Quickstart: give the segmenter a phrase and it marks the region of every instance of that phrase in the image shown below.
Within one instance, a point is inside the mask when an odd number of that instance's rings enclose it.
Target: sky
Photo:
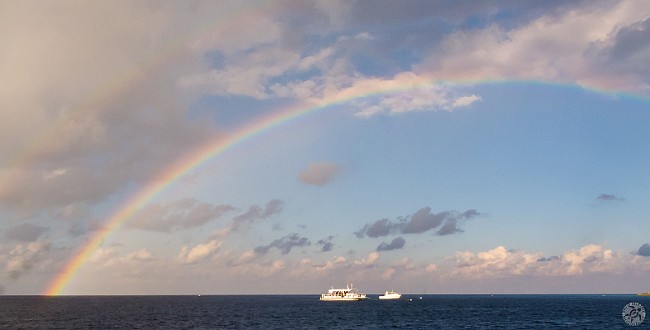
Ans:
[[[391,289],[406,293],[634,293],[648,291],[647,273],[650,269],[650,171],[650,7],[646,1],[165,1],[0,1],[0,212],[0,295],[233,294],[314,294],[351,282],[363,292],[376,293]]]

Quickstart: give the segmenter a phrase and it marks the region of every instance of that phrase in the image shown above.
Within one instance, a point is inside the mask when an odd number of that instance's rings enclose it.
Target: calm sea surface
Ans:
[[[650,297],[639,297],[631,295],[405,295],[398,301],[379,301],[376,295],[370,295],[368,300],[359,302],[320,302],[317,295],[244,295],[240,296],[77,296],[55,297],[25,296],[0,296],[0,328],[75,329],[83,328],[102,329],[172,329],[176,328],[229,329],[235,328],[278,329],[352,329],[373,328],[377,329],[398,328],[430,329],[435,328],[478,328],[482,329],[499,328],[580,328],[589,329],[650,328],[650,315],[641,325],[634,327],[628,326],[624,321],[621,314],[625,305],[631,302],[639,302],[650,313]]]

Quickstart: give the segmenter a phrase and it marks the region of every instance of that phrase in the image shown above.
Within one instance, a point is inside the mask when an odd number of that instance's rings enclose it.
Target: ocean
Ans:
[[[406,295],[397,301],[380,301],[376,295],[370,295],[368,300],[356,302],[322,302],[317,295],[221,295],[199,296],[66,296],[56,297],[34,296],[0,296],[0,328],[17,329],[461,329],[465,328],[488,329],[534,329],[565,328],[600,329],[650,328],[650,320],[646,319],[639,325],[634,327],[627,324],[621,316],[625,306],[632,301],[650,309],[650,298],[630,295]]]

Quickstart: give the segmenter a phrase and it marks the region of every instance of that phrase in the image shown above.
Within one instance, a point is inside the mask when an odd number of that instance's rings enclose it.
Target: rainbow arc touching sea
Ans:
[[[443,82],[435,81],[425,77],[419,77],[399,86],[388,84],[382,88],[370,87],[355,91],[345,90],[325,101],[321,101],[316,104],[305,104],[295,105],[284,110],[275,112],[251,122],[230,134],[217,136],[205,144],[184,156],[164,170],[112,213],[101,228],[83,245],[73,257],[49,284],[43,294],[50,296],[61,295],[79,270],[103,243],[107,237],[117,230],[140,210],[154,199],[170,185],[208,161],[236,147],[246,141],[254,138],[273,128],[305,115],[357,100],[388,93],[397,93],[411,90],[434,84],[446,84]],[[604,91],[593,88],[588,88],[599,93]],[[479,84],[479,82],[460,84]],[[532,83],[541,83],[536,80]]]
[[[107,238],[169,186],[204,163],[273,128],[302,116],[329,108],[336,105],[386,93],[396,93],[438,84],[455,84],[468,85],[504,82],[508,80],[490,81],[473,77],[445,77],[417,76],[413,74],[402,74],[397,80],[367,79],[362,86],[346,89],[337,94],[312,103],[295,105],[259,118],[246,124],[230,134],[217,136],[179,159],[161,172],[112,212],[102,227],[95,231],[47,286],[43,295],[61,295],[76,274]],[[145,80],[149,73],[156,71],[187,51],[187,45],[219,31],[234,31],[250,22],[258,20],[258,16],[272,10],[277,2],[263,1],[234,11],[221,21],[207,22],[185,35],[170,37],[170,42],[112,78],[86,97],[67,117],[60,118],[49,129],[45,130],[8,163],[8,168],[19,168],[30,163],[39,154],[46,150],[47,142],[53,140],[68,121],[77,119],[111,102],[115,96],[127,90],[139,81]],[[0,174],[3,189],[11,189],[14,180],[10,174]],[[596,92],[609,92],[598,88],[585,87]],[[538,82],[546,85],[550,82]]]
[[[81,248],[47,287],[43,294],[49,296],[60,295],[77,272],[102,244],[109,235],[119,229],[121,225],[160,194],[167,187],[202,164],[242,143],[255,137],[272,128],[302,116],[354,100],[389,92],[393,93],[420,87],[426,84],[433,84],[427,79],[417,79],[406,85],[396,88],[390,85],[390,89],[377,89],[357,94],[346,91],[338,94],[326,101],[322,101],[315,105],[296,105],[251,122],[233,133],[225,136],[220,135],[180,159],[164,170],[117,209]]]
[[[163,171],[112,214],[105,223],[103,227],[99,229],[67,264],[64,268],[50,284],[44,293],[46,295],[60,295],[75,274],[80,268],[92,255],[107,237],[121,226],[127,220],[154,198],[170,184],[208,160],[232,148],[238,144],[259,134],[265,130],[307,112],[311,109],[300,111],[296,109],[278,113],[249,124],[231,135],[218,137],[187,155]]]

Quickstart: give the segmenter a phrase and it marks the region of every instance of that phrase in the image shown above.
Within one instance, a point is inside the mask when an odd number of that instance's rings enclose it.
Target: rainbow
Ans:
[[[116,231],[123,224],[175,182],[208,161],[274,128],[303,116],[338,105],[383,94],[392,94],[433,85],[476,84],[480,82],[443,82],[434,80],[429,77],[420,77],[412,76],[399,82],[383,80],[372,80],[357,88],[345,89],[323,100],[309,104],[298,104],[283,110],[274,112],[251,122],[230,134],[216,136],[198,148],[186,155],[164,170],[117,209],[106,221],[104,226],[95,232],[93,236],[78,251],[51,283],[47,287],[43,294],[50,296],[61,295],[79,270],[101,245],[109,235]],[[604,93],[594,88],[586,88],[599,93]],[[528,81],[534,83],[544,83],[536,81]]]
[[[278,111],[248,124],[233,133],[225,136],[221,135],[212,139],[207,143],[189,153],[164,170],[113,213],[106,221],[103,227],[96,231],[92,237],[79,250],[52,282],[48,286],[43,294],[50,296],[60,295],[76,273],[101,245],[108,236],[114,232],[137,212],[154,199],[167,187],[177,180],[209,160],[233,148],[242,143],[255,137],[272,128],[302,116],[340,104],[381,94],[398,92],[404,90],[408,90],[432,84],[430,80],[422,78],[413,79],[407,84],[397,86],[390,83],[382,88],[360,91],[356,89],[350,89],[344,90],[331,97],[326,101],[319,102],[314,105],[299,104],[282,111]],[[364,87],[377,87],[378,81]]]
[[[103,227],[96,231],[47,286],[42,294],[51,296],[62,294],[77,272],[111,234],[117,230],[140,210],[173,183],[202,164],[273,128],[302,116],[340,104],[386,93],[394,93],[423,87],[429,85],[443,83],[430,77],[407,75],[392,80],[368,79],[361,85],[342,90],[338,93],[310,103],[296,105],[260,118],[247,124],[230,134],[216,136],[207,142],[178,160],[157,175],[119,207],[107,218]],[[244,16],[253,19],[255,14],[264,9],[259,5],[252,10],[248,8],[235,14],[225,22],[219,22],[214,26],[203,26],[197,32],[178,39],[130,68],[87,97],[69,116],[60,118],[54,125],[22,150],[11,164],[10,168],[19,168],[46,149],[47,142],[61,130],[61,126],[71,119],[82,117],[85,113],[109,103],[113,96],[124,91],[173,58],[183,52],[190,40],[195,40],[196,35],[205,35],[231,22],[242,21]],[[468,77],[455,82],[461,84],[473,84],[491,82]],[[11,174],[0,178],[5,187],[11,186]],[[451,80],[445,82],[455,84]],[[587,88],[602,92],[594,88]]]

